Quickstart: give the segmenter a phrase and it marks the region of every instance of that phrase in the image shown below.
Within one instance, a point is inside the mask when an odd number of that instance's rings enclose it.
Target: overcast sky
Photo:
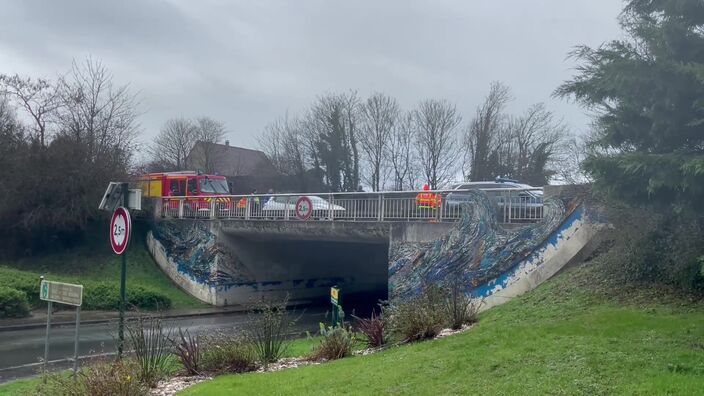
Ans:
[[[81,59],[89,55],[102,60],[119,83],[128,83],[140,93],[142,115],[140,119],[145,141],[154,135],[168,117],[189,117],[207,115],[225,122],[231,144],[252,148],[265,125],[280,115],[302,112],[319,94],[356,89],[363,97],[377,90],[395,96],[404,108],[411,108],[422,98],[445,98],[457,104],[467,124],[494,79],[511,86],[514,98],[510,110],[518,113],[532,103],[542,102],[565,119],[576,133],[587,129],[588,118],[577,105],[549,97],[558,84],[572,75],[574,63],[565,56],[578,43],[593,46],[621,36],[616,20],[623,3],[617,0],[591,0],[335,1],[259,1],[164,1],[154,0],[68,1],[0,0],[0,72],[52,77],[69,69],[73,58]]]

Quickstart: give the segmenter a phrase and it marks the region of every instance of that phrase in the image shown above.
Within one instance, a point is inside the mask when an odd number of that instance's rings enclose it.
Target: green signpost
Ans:
[[[344,319],[344,312],[342,308],[341,299],[341,295],[339,287],[333,286],[330,291],[330,295],[332,307],[332,327],[341,327],[343,323]]]
[[[43,368],[45,372],[49,356],[49,348],[52,310],[54,302],[62,304],[76,306],[76,321],[73,370],[75,379],[78,367],[79,341],[80,317],[80,309],[82,304],[83,286],[81,285],[47,281],[41,277],[40,292],[40,300],[48,301],[47,320]]]

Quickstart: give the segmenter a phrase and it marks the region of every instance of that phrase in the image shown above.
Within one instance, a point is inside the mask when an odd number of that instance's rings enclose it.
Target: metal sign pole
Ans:
[[[125,311],[125,307],[126,291],[125,293],[126,285],[126,253],[121,254],[121,264],[120,287],[119,316],[118,339],[119,337],[118,346],[118,358],[121,358],[122,356],[124,344],[124,333]]]
[[[124,346],[124,332],[126,289],[126,250],[121,255],[120,293],[119,311],[118,344],[118,358],[122,357]],[[123,183],[122,187],[123,191],[123,206],[127,206],[128,183]]]
[[[74,382],[77,378],[78,363],[79,351],[79,339],[80,319],[81,307],[77,305],[76,312],[76,321],[75,338],[74,355],[74,359],[73,372]]]
[[[52,309],[52,301],[48,301],[47,319],[45,341],[44,359],[43,364],[43,372],[46,372],[46,368],[49,355],[50,330],[51,323]]]

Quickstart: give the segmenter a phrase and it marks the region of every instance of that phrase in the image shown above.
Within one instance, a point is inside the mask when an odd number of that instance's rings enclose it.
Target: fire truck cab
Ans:
[[[230,189],[225,176],[201,174],[190,170],[180,172],[173,172],[151,173],[142,177],[140,181],[141,187],[145,197],[163,198],[165,206],[171,209],[178,208],[180,199],[193,210],[209,210],[214,199],[219,209],[230,209],[231,199],[226,197],[218,198],[217,196],[226,196],[230,194]]]

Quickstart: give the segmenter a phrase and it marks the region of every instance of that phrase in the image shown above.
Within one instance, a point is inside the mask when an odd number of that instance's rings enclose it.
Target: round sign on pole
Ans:
[[[305,220],[309,218],[312,214],[313,210],[313,206],[312,202],[310,198],[306,196],[302,196],[298,198],[295,207],[295,211],[297,218],[301,220]]]
[[[125,251],[129,242],[131,231],[131,221],[129,211],[123,207],[118,207],[113,214],[110,225],[110,240],[113,251],[119,255]]]

